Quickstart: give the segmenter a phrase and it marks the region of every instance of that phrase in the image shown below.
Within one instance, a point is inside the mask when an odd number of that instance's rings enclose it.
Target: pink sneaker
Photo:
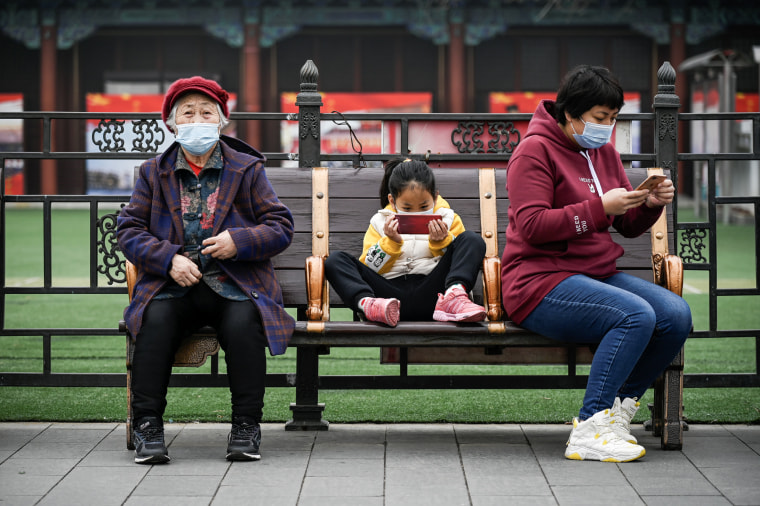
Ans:
[[[365,316],[368,320],[385,324],[391,327],[395,327],[399,321],[400,305],[400,301],[395,298],[369,298],[364,305],[363,311]]]
[[[472,322],[476,322],[484,320],[486,316],[485,308],[472,302],[465,291],[460,288],[455,288],[447,295],[439,294],[438,299],[433,316],[434,320],[439,321]]]

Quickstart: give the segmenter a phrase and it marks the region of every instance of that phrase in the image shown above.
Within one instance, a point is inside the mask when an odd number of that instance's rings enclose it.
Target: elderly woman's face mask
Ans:
[[[212,149],[219,140],[219,124],[215,123],[191,123],[187,124],[178,124],[176,140],[186,151],[193,155],[200,156]]]
[[[199,156],[208,152],[219,141],[220,117],[216,103],[201,94],[193,94],[182,98],[177,108],[176,117],[176,140],[190,154]]]

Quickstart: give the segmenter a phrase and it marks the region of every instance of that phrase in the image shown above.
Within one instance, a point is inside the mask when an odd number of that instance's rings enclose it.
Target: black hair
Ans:
[[[624,103],[623,90],[617,79],[607,68],[599,66],[579,65],[566,74],[561,83],[557,95],[555,105],[555,119],[562,125],[566,124],[566,112],[573,118],[579,118],[585,112],[598,105],[620,110]]]
[[[418,160],[413,160],[400,158],[396,158],[387,162],[385,166],[385,170],[380,189],[381,208],[385,208],[389,203],[388,194],[392,195],[396,199],[404,190],[418,185],[428,191],[435,200],[436,194],[436,188],[435,177],[432,170],[425,162]]]

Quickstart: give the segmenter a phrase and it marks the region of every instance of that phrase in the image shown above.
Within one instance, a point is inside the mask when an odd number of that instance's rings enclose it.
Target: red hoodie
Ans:
[[[509,194],[508,223],[505,247],[502,258],[502,291],[504,308],[515,323],[520,324],[554,287],[569,276],[583,274],[595,278],[605,278],[617,273],[616,261],[625,251],[613,240],[608,228],[612,226],[625,237],[636,237],[648,230],[661,214],[662,208],[650,208],[644,205],[629,210],[622,216],[609,216],[605,214],[600,196],[596,190],[587,159],[581,154],[582,150],[565,135],[554,117],[554,101],[544,100],[539,105],[530,123],[525,137],[512,155],[507,167],[507,189]],[[609,142],[601,148],[586,150],[598,177],[603,193],[615,188],[632,189],[617,151]]]

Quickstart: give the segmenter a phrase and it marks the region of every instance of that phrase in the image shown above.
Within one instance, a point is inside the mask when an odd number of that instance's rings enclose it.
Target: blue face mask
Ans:
[[[219,139],[219,124],[215,123],[189,123],[187,124],[176,125],[177,130],[176,141],[188,152],[193,155],[200,156],[212,149]]]
[[[587,149],[594,149],[602,147],[610,141],[615,122],[610,125],[604,125],[596,123],[588,123],[580,119],[584,124],[584,129],[582,134],[574,133],[573,137],[580,146]],[[574,126],[573,126],[571,121],[571,126],[575,132]]]

